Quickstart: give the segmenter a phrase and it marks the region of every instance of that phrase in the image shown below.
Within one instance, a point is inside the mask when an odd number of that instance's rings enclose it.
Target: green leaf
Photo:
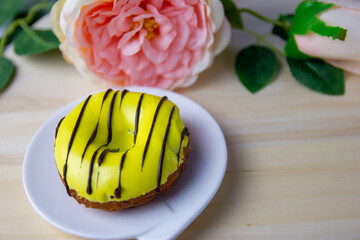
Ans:
[[[52,31],[48,30],[33,30],[28,27],[23,30],[26,30],[17,35],[14,41],[15,48],[15,52],[19,55],[25,55],[38,54],[52,50],[57,49],[59,45],[59,41]]]
[[[238,77],[241,82],[250,92],[255,93],[270,83],[274,78],[277,72],[278,64],[275,54],[273,51],[265,47],[252,45],[244,49],[238,53],[235,63],[235,67]]]
[[[293,14],[289,14],[285,15],[280,14],[278,20],[279,21],[287,23],[287,25],[286,23],[287,29],[286,29],[283,27],[277,26],[275,25],[272,30],[272,32],[273,34],[278,36],[284,40],[286,41],[291,33],[290,31],[292,24],[294,16]]]
[[[0,92],[5,89],[10,82],[11,81],[14,70],[14,66],[12,62],[8,59],[4,57],[0,56]]]
[[[36,22],[44,16],[49,13],[51,9],[43,9],[45,10],[40,10],[36,12],[32,20],[28,22],[29,27],[30,26]],[[21,10],[15,15],[14,19],[24,18],[28,15],[29,11],[29,9],[25,9],[27,10]]]
[[[25,0],[0,0],[0,27],[16,15],[22,5],[24,1]]]
[[[237,10],[237,8],[235,4],[232,0],[221,0],[222,3],[224,8],[225,15],[228,20],[233,28],[243,29],[244,28],[242,20],[240,15]]]
[[[334,39],[345,40],[346,36],[347,30],[340,27],[331,26],[327,26],[326,23],[319,19],[318,15],[334,6],[332,3],[318,2],[314,0],[309,0],[307,1],[303,1],[296,9],[290,36],[285,47],[285,51],[288,56],[293,58],[302,59],[311,58],[299,50],[295,40],[295,35],[306,35],[311,32],[318,34],[322,36],[332,37]]]
[[[48,13],[49,13],[50,9],[51,8],[47,8],[47,9],[37,11],[32,19],[29,19],[28,24],[28,26],[30,26]],[[16,14],[13,19],[14,19],[14,21],[21,18],[26,18],[29,12],[29,9],[24,9],[26,10],[20,9]],[[9,35],[5,44],[5,46],[13,42],[13,41],[17,35],[17,34],[21,32],[21,29],[17,27],[15,31]]]
[[[294,77],[298,82],[315,91],[326,94],[331,95],[343,95],[345,91],[344,74],[343,70],[336,68],[332,66],[320,59],[313,58],[304,60],[298,60],[293,58],[287,57],[287,62],[290,68],[291,72]]]

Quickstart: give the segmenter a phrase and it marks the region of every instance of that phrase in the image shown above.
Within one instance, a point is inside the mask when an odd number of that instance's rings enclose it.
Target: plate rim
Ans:
[[[216,131],[220,133],[222,146],[224,156],[223,157],[223,161],[222,168],[219,168],[219,180],[210,193],[204,204],[193,213],[186,223],[181,225],[182,227],[168,237],[175,238],[179,235],[199,216],[212,200],[222,184],[226,172],[228,157],[228,153],[226,139],[220,126],[213,116],[202,106],[200,104],[189,98],[176,92],[157,88],[138,86],[132,86],[123,88],[114,87],[113,90],[122,90],[126,89],[130,91],[138,92],[142,92],[154,95],[162,96],[171,95],[181,99],[185,99],[203,110],[213,122],[216,127]],[[69,111],[71,106],[78,104],[88,96],[91,94],[95,94],[106,90],[102,89],[75,99],[57,110],[48,118],[43,122],[31,139],[26,149],[23,161],[22,172],[22,181],[26,196],[31,205],[40,216],[53,226],[69,234],[76,236],[94,239],[98,238],[98,236],[89,235],[64,227],[60,224],[47,216],[46,212],[40,209],[31,197],[33,194],[29,192],[29,188],[26,181],[27,175],[26,171],[29,160],[29,153],[35,143],[36,140],[50,122],[59,115],[60,112]],[[148,235],[160,227],[163,223],[157,227],[135,237],[138,239],[148,239]],[[108,238],[103,239],[120,239],[115,236]]]

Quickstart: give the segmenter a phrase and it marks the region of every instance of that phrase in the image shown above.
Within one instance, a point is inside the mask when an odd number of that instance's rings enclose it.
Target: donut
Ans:
[[[60,177],[67,193],[86,207],[101,209],[108,211],[116,211],[137,206],[148,202],[170,189],[184,170],[190,150],[189,132],[181,119],[178,107],[165,96],[159,97],[144,93],[124,91],[117,91],[109,90],[90,95],[78,105],[68,114],[60,120],[55,130],[54,151],[56,166]]]

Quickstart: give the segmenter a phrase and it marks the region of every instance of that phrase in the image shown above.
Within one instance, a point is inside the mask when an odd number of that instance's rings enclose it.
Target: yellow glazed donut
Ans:
[[[87,207],[103,209],[109,211],[115,211],[140,205],[153,199],[159,194],[168,190],[175,182],[185,168],[185,164],[190,150],[189,133],[180,117],[179,108],[165,97],[159,97],[147,94],[127,91],[114,91],[110,89],[105,92],[90,95],[61,120],[56,128],[54,148],[57,169],[68,194]]]

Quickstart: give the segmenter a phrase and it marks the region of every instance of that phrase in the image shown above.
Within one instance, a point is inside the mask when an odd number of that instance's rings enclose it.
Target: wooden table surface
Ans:
[[[284,62],[275,82],[256,95],[252,95],[240,85],[234,72],[234,60],[236,52],[255,40],[240,31],[234,31],[231,43],[224,53],[217,57],[213,67],[200,75],[199,80],[190,88],[176,91],[203,105],[215,118],[223,130],[228,145],[228,166],[223,182],[217,194],[201,215],[180,235],[178,239],[249,239],[253,240],[282,239],[339,239],[343,240],[360,239],[360,76],[346,74],[346,96],[336,97],[321,95],[304,88],[294,80]],[[18,66],[14,82],[0,97],[0,239],[78,239],[53,227],[38,215],[27,200],[22,183],[22,167],[25,150],[30,140],[40,126],[61,107],[77,98],[106,87],[87,80],[80,76],[73,67],[65,63],[59,51],[31,57],[18,57],[13,54],[13,49],[9,48],[6,54]],[[277,13],[286,13],[294,9],[299,1],[244,1],[236,2],[242,6],[249,6],[271,17],[276,17]],[[261,33],[269,30],[269,26],[250,18],[246,18],[247,26]],[[280,39],[270,38],[277,45],[282,47]],[[49,23],[45,18],[44,25]]]

